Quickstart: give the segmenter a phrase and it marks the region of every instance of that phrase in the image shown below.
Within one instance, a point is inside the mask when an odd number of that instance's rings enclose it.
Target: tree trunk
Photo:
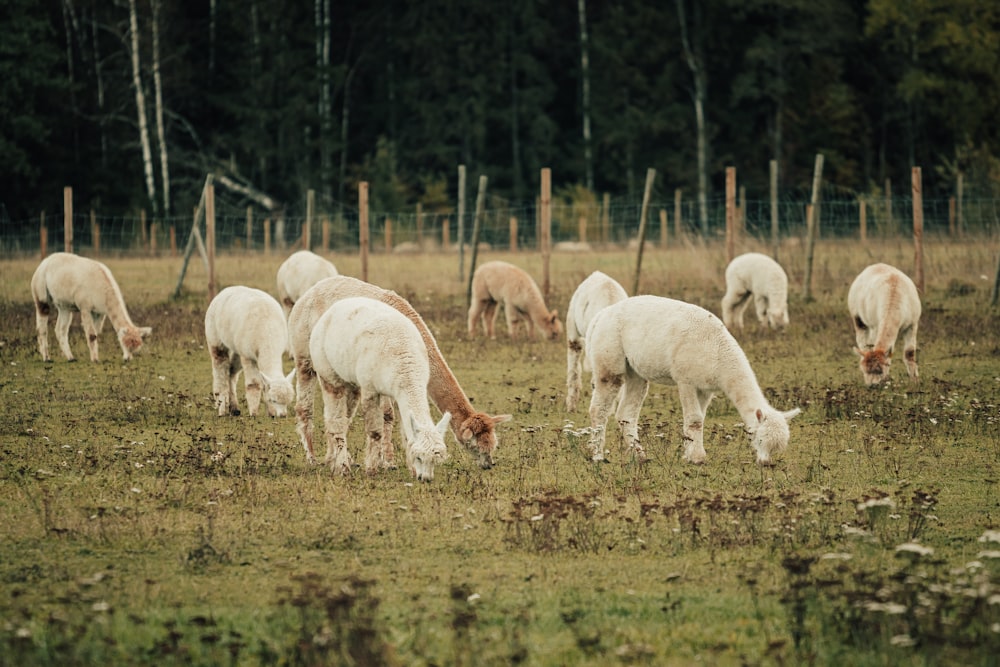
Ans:
[[[330,0],[317,0],[318,29],[317,48],[319,79],[320,157],[320,186],[321,200],[328,201],[332,198],[332,183],[333,171],[332,140],[333,126],[331,96],[330,57],[331,39],[331,5]]]
[[[350,96],[352,79],[356,69],[356,65],[348,69],[344,84],[341,123],[341,139],[340,143],[341,151],[338,184],[338,203],[339,209],[338,216],[342,217],[343,211],[346,183],[348,152],[349,123],[350,119]]]
[[[518,11],[510,4],[508,10],[508,23],[507,56],[509,71],[510,116],[512,174],[513,197],[516,202],[524,199],[524,179],[521,162],[520,126],[519,122],[520,104],[518,93],[517,67],[515,61],[517,50],[516,38],[517,34],[515,23]]]
[[[708,196],[708,149],[707,128],[705,116],[705,105],[707,98],[707,74],[705,69],[700,30],[700,5],[695,1],[694,8],[694,43],[689,39],[684,0],[676,0],[677,9],[685,61],[692,73],[694,84],[693,98],[696,120],[697,146],[698,190],[699,220],[703,236],[708,236],[707,200]]]
[[[594,191],[594,175],[591,132],[590,103],[589,58],[589,45],[586,18],[586,0],[578,0],[578,11],[580,35],[581,63],[582,107],[582,115],[585,173],[585,183],[588,190]]]
[[[102,61],[99,48],[98,29],[98,22],[95,15],[91,21],[91,37],[93,53],[97,100],[100,149],[100,163],[103,169],[108,166],[108,145],[106,127],[107,120],[104,113],[105,105],[105,91],[102,67]]]
[[[131,62],[139,131],[147,195],[155,217],[159,217],[159,206],[156,198],[153,165],[147,119],[146,106],[141,77],[139,46],[139,32],[136,0],[129,0],[130,28]]]
[[[160,163],[163,210],[163,215],[168,218],[171,212],[168,152],[165,135],[165,130],[159,46],[159,21],[161,5],[161,0],[150,0],[152,15],[152,46],[153,72],[155,99],[155,114]]]

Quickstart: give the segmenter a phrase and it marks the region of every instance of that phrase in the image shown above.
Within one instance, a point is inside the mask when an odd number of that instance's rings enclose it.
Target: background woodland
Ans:
[[[63,186],[73,185],[77,207],[130,213],[143,208],[156,218],[189,217],[207,172],[246,187],[248,196],[268,196],[290,207],[303,207],[307,190],[316,190],[318,208],[329,211],[356,203],[356,182],[370,181],[374,210],[399,211],[420,203],[426,212],[446,212],[454,198],[456,165],[490,177],[490,195],[515,203],[535,198],[539,168],[550,167],[561,187],[639,198],[647,168],[656,168],[662,187],[701,199],[721,195],[726,165],[739,167],[741,184],[763,196],[768,187],[768,162],[777,160],[782,192],[808,190],[815,153],[826,155],[825,180],[857,195],[881,189],[888,178],[904,190],[911,166],[922,166],[927,196],[952,194],[959,172],[971,196],[994,197],[999,190],[1000,6],[993,0],[680,0],[652,3],[635,0],[582,0],[558,3],[505,0],[339,3],[256,0],[5,0],[0,9],[0,222],[6,230],[37,223],[38,210],[59,211]]]

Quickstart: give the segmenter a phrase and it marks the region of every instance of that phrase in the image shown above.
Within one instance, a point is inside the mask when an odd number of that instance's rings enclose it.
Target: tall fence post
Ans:
[[[551,223],[551,168],[542,168],[541,173],[540,212],[540,236],[539,241],[543,267],[543,294],[547,303],[550,295],[550,267]]]
[[[249,205],[246,208],[246,219],[245,242],[245,248],[248,253],[252,247],[253,229],[253,207]]]
[[[441,235],[442,248],[446,252],[448,252],[450,245],[450,219],[445,218],[442,224]]]
[[[657,170],[648,167],[640,215],[640,219],[638,237],[638,244],[635,273],[634,277],[632,294],[637,296],[639,287],[644,245],[645,247],[646,226],[649,204]]]
[[[604,193],[602,199],[601,230],[601,240],[602,244],[607,245],[610,240],[610,193]]]
[[[666,210],[662,208],[659,210],[660,230],[660,247],[665,250],[668,246],[668,229],[669,223]]]
[[[205,210],[206,232],[206,238],[205,242],[208,261],[208,298],[210,302],[216,296],[216,279],[215,268],[216,246],[216,225],[214,191],[214,183],[209,183],[206,187]]]
[[[818,210],[824,158],[823,154],[817,154],[815,160],[811,199],[807,209],[807,226],[806,259],[803,296],[806,301],[812,300],[811,287],[815,241],[818,231]]]
[[[73,253],[73,202],[72,187],[66,186],[64,190],[64,251],[68,253]]]
[[[963,189],[964,183],[963,174],[960,172],[957,177],[956,194],[956,227],[959,238],[962,238],[964,234],[963,207]]]
[[[509,248],[512,253],[517,252],[517,244],[518,222],[516,217],[511,216],[509,220]]]
[[[725,172],[726,177],[725,192],[725,236],[727,264],[733,260],[735,256],[736,216],[736,172],[735,167],[726,167]]]
[[[778,188],[778,161],[773,159],[769,161],[770,183],[770,205],[772,256],[778,262],[780,245],[779,234]]]
[[[90,215],[90,221],[92,241],[93,251],[95,255],[100,255],[101,251],[101,240],[100,229],[96,217],[96,212],[91,208]]]
[[[925,278],[923,262],[923,249],[922,245],[923,233],[922,173],[921,167],[911,167],[911,186],[913,213],[913,224],[915,279],[916,286],[921,293],[925,293]]]
[[[463,163],[458,166],[458,195],[457,218],[457,238],[459,261],[458,269],[459,279],[460,282],[465,278],[464,269],[464,228],[465,206],[466,167]]]
[[[865,200],[861,199],[859,202],[859,212],[860,234],[860,241],[864,244],[867,240],[867,209]]]
[[[424,247],[424,229],[423,231],[424,217],[422,207],[422,205],[419,201],[416,206],[415,221],[415,227],[416,241],[418,248],[423,249]]]
[[[467,295],[466,308],[471,307],[472,293],[472,282],[478,256],[479,238],[485,206],[485,198],[488,179],[487,175],[480,175],[479,184],[477,195],[475,215],[473,225],[472,237],[470,243],[471,251],[469,275],[467,285]]]
[[[674,215],[675,239],[679,240],[683,238],[682,207],[682,191],[680,188],[676,188],[674,194]]]
[[[40,229],[39,227],[40,249],[41,259],[44,259],[47,255],[48,232],[46,222],[46,214],[44,210],[40,214]]]
[[[369,233],[369,213],[368,209],[369,195],[369,186],[368,182],[363,181],[359,183],[359,238],[361,269],[361,280],[367,282],[368,278]]]
[[[271,220],[268,216],[263,222],[264,250],[265,257],[271,255]]]
[[[312,189],[307,190],[306,215],[302,237],[302,246],[304,250],[311,250],[311,231],[315,210],[315,191]]]

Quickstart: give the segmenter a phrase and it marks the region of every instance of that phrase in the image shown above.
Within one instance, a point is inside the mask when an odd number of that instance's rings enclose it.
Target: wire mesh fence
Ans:
[[[352,252],[359,247],[360,211],[343,206],[336,211],[317,211],[311,218],[294,208],[282,213],[266,212],[233,200],[219,199],[215,215],[215,243],[218,252],[282,252],[301,247],[334,252]],[[90,211],[71,215],[71,246],[75,251],[119,255],[166,255],[182,253],[193,228],[191,215],[149,220],[144,215],[112,216]],[[468,210],[461,221],[453,210],[424,212],[416,209],[392,213],[373,211],[368,214],[371,252],[431,252],[454,248],[460,240],[471,243],[476,212]],[[595,248],[625,245],[636,238],[640,227],[641,201],[608,197],[594,204],[553,200],[551,236],[552,244],[583,244]],[[913,201],[910,197],[850,196],[825,196],[818,206],[817,227],[819,238],[852,238],[905,236],[913,233]],[[703,217],[697,201],[660,198],[650,202],[645,237],[654,244],[678,242],[679,238],[712,240],[726,235],[726,202],[724,196],[708,199]],[[1000,226],[1000,199],[950,198],[922,200],[923,228],[926,235],[993,236]],[[539,204],[512,204],[500,198],[489,198],[479,221],[479,242],[496,249],[535,250],[539,242]],[[779,239],[806,234],[808,196],[778,199],[776,211],[770,200],[742,199],[735,208],[739,233],[768,243],[776,232]],[[0,257],[28,256],[65,249],[68,235],[63,216],[41,214],[36,220],[0,220]]]

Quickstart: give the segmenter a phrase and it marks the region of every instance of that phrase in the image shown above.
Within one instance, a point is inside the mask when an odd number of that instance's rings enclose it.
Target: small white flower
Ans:
[[[895,646],[904,647],[911,647],[916,645],[916,641],[908,635],[904,634],[893,636],[890,640],[891,645]]]
[[[477,593],[472,593],[474,594],[469,595],[467,599],[468,603],[472,604],[481,599],[481,595]]]
[[[529,519],[532,521],[540,521],[544,518],[545,514],[538,514],[533,516]]]
[[[995,542],[1000,543],[1000,530],[986,530],[978,539],[979,542]]]
[[[933,554],[933,549],[914,542],[909,542],[897,546],[895,550],[898,553],[910,553],[919,556],[927,556]]]
[[[100,601],[93,603],[91,609],[96,612],[108,612],[111,608],[110,604],[104,601]]]
[[[988,551],[984,551],[977,554],[977,558],[996,559],[1000,559],[1000,550],[990,550]]]
[[[129,490],[133,493],[134,493],[138,494],[142,492],[140,488],[136,487],[133,487]]]
[[[853,558],[852,554],[839,552],[833,553],[827,553],[822,555],[821,558],[823,560],[850,560]]]

